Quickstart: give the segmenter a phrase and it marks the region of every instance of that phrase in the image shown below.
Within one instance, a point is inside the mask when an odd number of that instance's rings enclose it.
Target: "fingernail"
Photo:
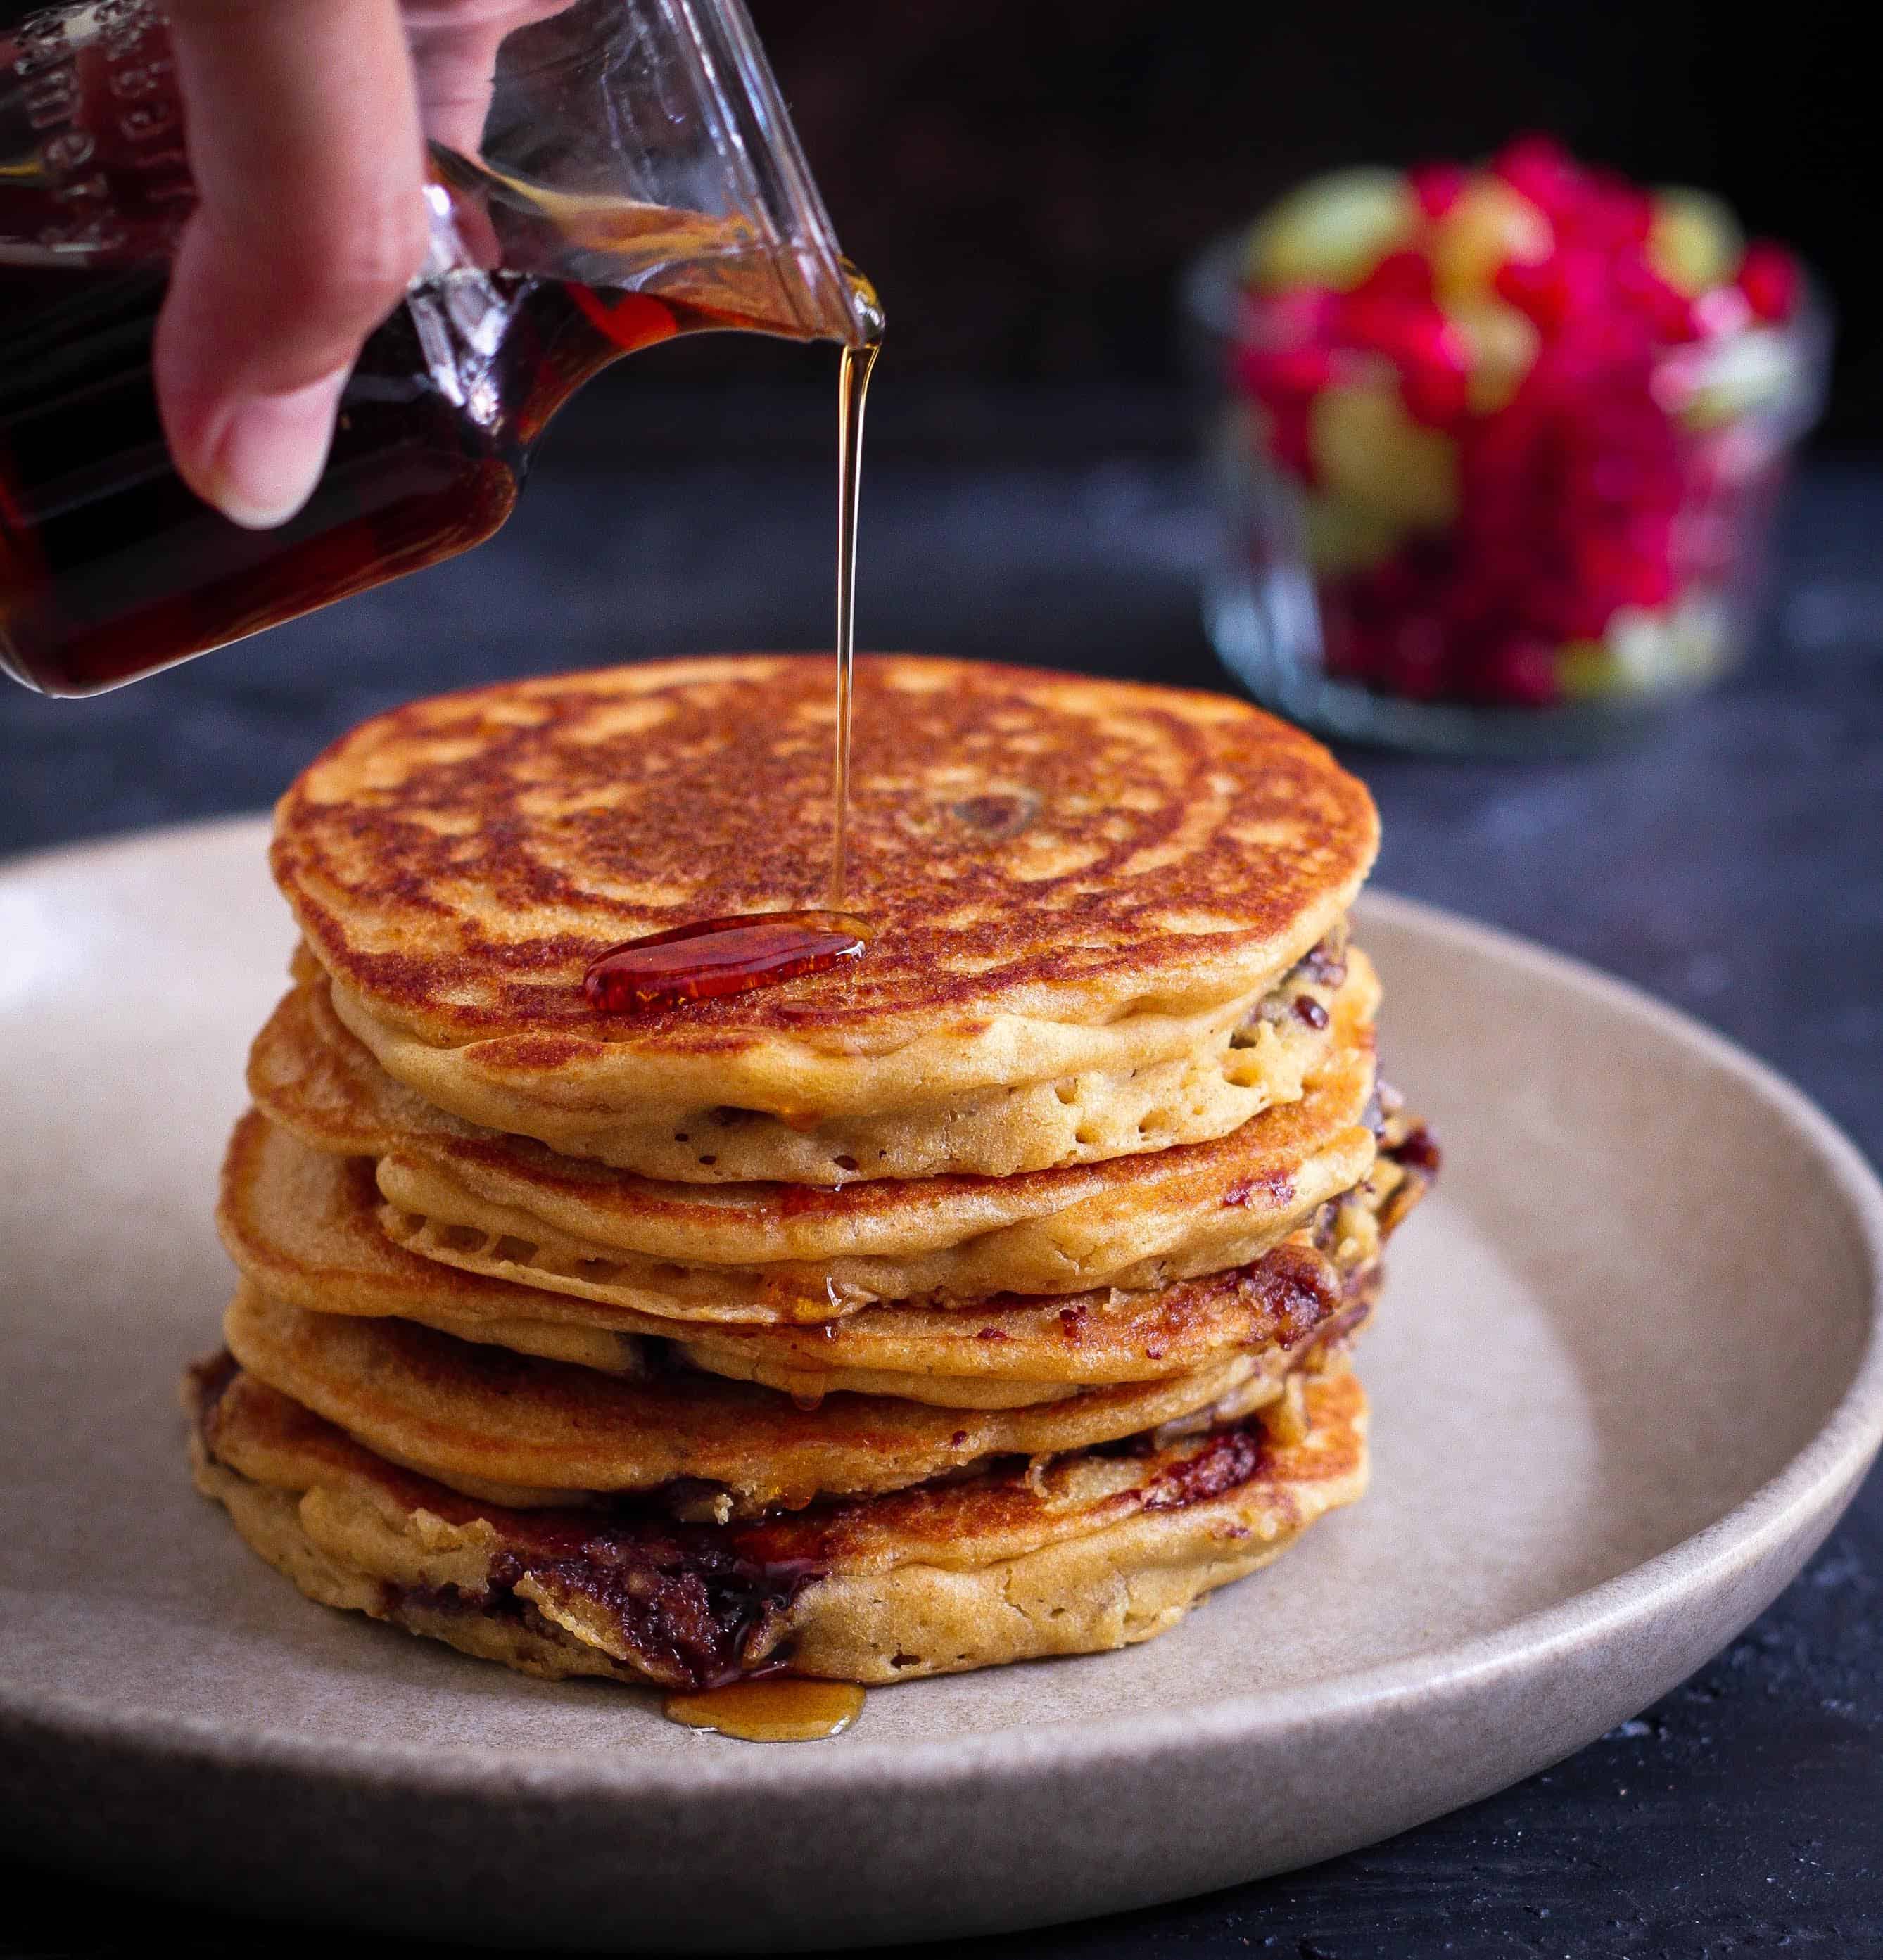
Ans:
[[[280,394],[247,396],[230,411],[213,452],[207,499],[236,524],[256,530],[277,527],[298,511],[311,493],[325,466],[337,403],[351,371],[344,367],[304,387]]]

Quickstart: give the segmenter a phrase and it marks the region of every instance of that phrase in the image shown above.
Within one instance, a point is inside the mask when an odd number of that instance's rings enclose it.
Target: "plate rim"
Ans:
[[[1423,900],[1370,887],[1359,900],[1360,911],[1585,994],[1735,1076],[1804,1141],[1842,1200],[1868,1261],[1872,1313],[1864,1346],[1843,1392],[1818,1430],[1769,1479],[1699,1531],[1592,1587],[1437,1650],[1356,1669],[1311,1686],[1239,1691],[1185,1709],[1022,1723],[994,1733],[910,1742],[852,1737],[843,1751],[645,1753],[626,1743],[618,1753],[311,1736],[206,1717],[136,1714],[57,1694],[15,1692],[0,1680],[0,1734],[52,1736],[170,1762],[289,1772],[302,1779],[454,1797],[693,1799],[728,1790],[811,1797],[827,1790],[912,1790],[1090,1769],[1238,1743],[1274,1746],[1296,1729],[1362,1722],[1393,1707],[1468,1693],[1540,1669],[1653,1620],[1687,1593],[1707,1593],[1764,1561],[1853,1494],[1883,1443],[1883,1182],[1843,1128],[1775,1068],[1695,1017],[1589,963]],[[125,831],[61,844],[0,860],[0,888],[97,860],[267,834],[266,812]]]

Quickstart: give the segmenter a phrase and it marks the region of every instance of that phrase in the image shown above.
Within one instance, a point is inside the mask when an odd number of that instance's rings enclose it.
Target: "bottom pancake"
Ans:
[[[1153,1637],[1175,1624],[1203,1593],[1269,1563],[1325,1512],[1358,1499],[1366,1478],[1365,1398],[1345,1371],[1307,1379],[1292,1425],[1252,1420],[1159,1443],[1155,1438],[983,1469],[973,1476],[728,1525],[683,1525],[648,1503],[617,1502],[606,1509],[516,1511],[475,1500],[383,1461],[323,1419],[242,1371],[227,1354],[191,1372],[192,1452],[199,1488],[224,1505],[247,1542],[310,1596],[548,1678],[590,1674],[671,1688],[706,1688],[770,1669],[874,1685],[1050,1655],[1109,1650]]]

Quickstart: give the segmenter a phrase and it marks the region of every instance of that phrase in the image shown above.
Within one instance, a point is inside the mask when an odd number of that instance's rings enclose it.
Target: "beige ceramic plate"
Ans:
[[[1661,1694],[1746,1624],[1790,1578],[1850,1497],[1883,1431],[1883,1194],[1845,1141],[1792,1090],[1708,1032],[1589,971],[1426,909],[1372,899],[1362,929],[1387,983],[1386,1058],[1448,1146],[1445,1181],[1394,1248],[1387,1308],[1362,1353],[1377,1413],[1375,1493],[1161,1640],[1126,1653],[913,1685],[874,1694],[857,1729],[834,1742],[766,1749],[679,1730],[620,1688],[534,1683],[305,1602],[253,1558],[186,1481],[172,1385],[184,1360],[212,1344],[228,1274],[208,1222],[212,1178],[250,1035],[279,988],[290,932],[263,873],[263,827],[246,821],[50,856],[0,873],[0,1379],[5,1386],[0,1520],[0,1824],[9,1847],[193,1897],[437,1933],[560,1946],[815,1946],[1009,1927],[1180,1896],[1334,1853],[1477,1797],[1572,1750]]]

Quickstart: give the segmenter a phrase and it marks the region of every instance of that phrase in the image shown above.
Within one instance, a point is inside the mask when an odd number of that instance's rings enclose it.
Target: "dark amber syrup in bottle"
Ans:
[[[79,695],[118,685],[457,553],[495,532],[516,503],[532,444],[556,409],[588,378],[623,355],[678,334],[748,323],[684,300],[597,291],[562,282],[500,273],[451,273],[417,286],[368,342],[341,402],[330,461],[307,508],[279,530],[251,533],[230,523],[197,498],[169,464],[151,381],[151,340],[164,284],[145,272],[24,270],[0,266],[0,663],[41,692]]]

